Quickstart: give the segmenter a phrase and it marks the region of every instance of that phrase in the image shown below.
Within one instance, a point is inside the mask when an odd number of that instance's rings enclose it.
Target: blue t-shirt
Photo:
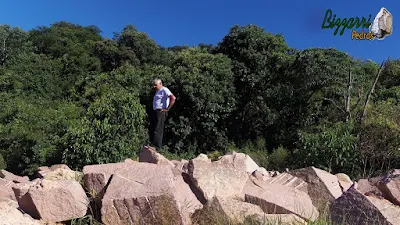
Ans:
[[[166,87],[163,87],[155,93],[153,101],[153,108],[154,110],[159,109],[164,109],[168,108],[169,104],[169,96],[172,94],[170,90]]]

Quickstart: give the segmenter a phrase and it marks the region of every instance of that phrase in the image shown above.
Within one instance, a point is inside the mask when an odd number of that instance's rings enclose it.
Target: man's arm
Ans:
[[[171,91],[167,88],[165,88],[165,91],[168,96],[168,97],[170,101],[168,108],[161,111],[169,111],[171,109],[175,102],[176,98]]]
[[[175,102],[176,98],[172,93],[167,97],[170,99],[170,103],[167,109],[168,112],[170,109],[171,109]]]

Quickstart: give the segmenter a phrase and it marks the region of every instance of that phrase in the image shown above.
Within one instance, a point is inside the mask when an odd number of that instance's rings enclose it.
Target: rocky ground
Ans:
[[[69,224],[76,219],[91,215],[100,222],[108,225],[131,224],[210,224],[214,214],[223,224],[244,223],[249,220],[254,224],[306,224],[323,217],[329,218],[330,222],[341,224],[400,224],[400,170],[394,170],[384,176],[354,182],[345,174],[332,174],[314,167],[282,172],[270,171],[258,166],[249,156],[242,153],[233,153],[225,155],[214,161],[202,154],[192,160],[170,161],[151,148],[144,147],[140,154],[139,161],[128,159],[123,162],[97,165],[86,165],[81,172],[73,171],[65,165],[54,165],[50,167],[40,167],[36,179],[31,180],[27,177],[17,176],[4,170],[0,171],[0,225]]]

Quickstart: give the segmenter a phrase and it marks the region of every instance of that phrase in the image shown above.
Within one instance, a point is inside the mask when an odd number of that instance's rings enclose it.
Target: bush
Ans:
[[[74,168],[79,169],[88,164],[92,164],[118,162],[136,155],[136,154],[146,142],[146,134],[144,124],[145,111],[143,106],[140,105],[138,96],[132,93],[119,89],[115,90],[111,89],[111,91],[97,99],[90,105],[86,116],[77,123],[69,127],[67,133],[64,137],[65,149],[63,156],[63,162]]]
[[[250,141],[245,143],[238,151],[244,153],[248,155],[256,162],[258,166],[266,168],[268,168],[268,151],[266,147],[266,143],[264,139],[260,138],[255,141],[251,142]]]
[[[7,167],[7,165],[2,155],[0,153],[0,169],[6,169]]]
[[[289,156],[290,158],[289,151],[281,146],[276,149],[274,149],[272,153],[268,156],[268,170],[272,170],[281,171],[285,170],[288,167],[290,167]]]
[[[360,165],[359,154],[356,148],[357,138],[354,134],[354,128],[352,123],[337,122],[335,123],[324,123],[313,128],[313,130],[304,131],[300,132],[299,148],[294,153],[294,158],[296,166],[301,167],[306,167],[311,165],[334,173],[341,172],[351,175],[358,170],[357,166]]]
[[[166,125],[165,140],[165,144],[176,153],[189,152],[196,154],[203,152],[221,151],[225,152],[228,141],[226,134],[227,130],[227,123],[226,119],[234,107],[234,95],[233,76],[230,61],[227,57],[220,54],[215,55],[208,53],[205,49],[195,48],[191,48],[178,53],[172,70],[173,78],[170,82],[170,88],[177,98],[175,105],[169,114],[169,119]]]

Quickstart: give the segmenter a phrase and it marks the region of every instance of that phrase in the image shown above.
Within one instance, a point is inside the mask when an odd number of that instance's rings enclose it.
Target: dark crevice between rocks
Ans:
[[[19,207],[18,206],[18,210],[24,213],[28,214],[34,219],[40,219],[41,217],[32,199],[28,193],[27,191],[24,195],[21,195],[20,190],[12,188],[17,199]]]
[[[89,204],[90,209],[89,209],[87,214],[92,216],[96,221],[101,221],[101,215],[102,201],[103,197],[105,194],[113,177],[113,175],[111,175],[104,187],[94,198],[88,194],[88,196],[90,200],[90,206]]]
[[[386,184],[382,182],[378,182],[377,187],[382,194],[382,197],[389,201],[393,204],[399,206],[400,206],[400,201],[395,197],[391,191],[386,185]]]
[[[202,192],[202,191],[197,188],[190,178],[189,174],[185,173],[183,173],[181,174],[185,183],[188,184],[189,187],[196,197],[203,205],[207,203],[207,201]]]

